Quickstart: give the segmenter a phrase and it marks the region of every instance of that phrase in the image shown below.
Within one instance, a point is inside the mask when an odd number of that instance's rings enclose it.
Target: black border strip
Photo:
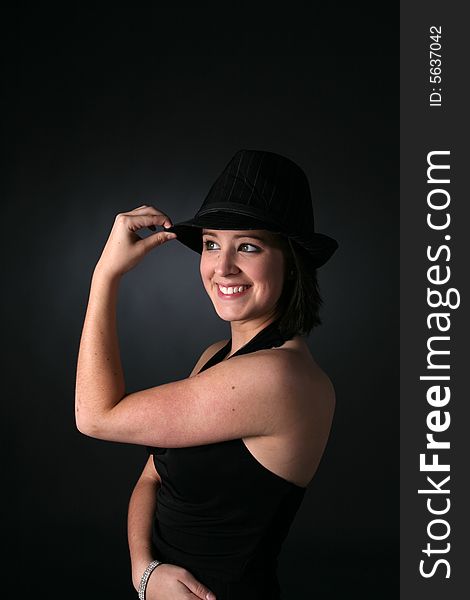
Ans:
[[[400,308],[401,314],[400,337],[400,410],[401,475],[400,482],[400,565],[401,599],[413,600],[417,598],[459,600],[468,594],[470,571],[468,563],[470,536],[470,397],[466,383],[466,373],[470,371],[470,354],[466,337],[470,334],[468,305],[469,289],[469,194],[465,184],[470,168],[468,146],[469,142],[468,45],[468,22],[464,15],[465,3],[428,1],[402,2],[400,6],[400,108],[401,112],[400,135],[400,225],[401,231],[400,266]],[[443,443],[434,449],[426,447],[432,433],[431,441]],[[425,470],[434,460],[438,465],[435,471]],[[447,297],[450,306],[440,305],[439,292],[444,303]],[[431,163],[450,168],[428,168]],[[449,379],[424,379],[431,376]],[[429,63],[440,57],[441,63]]]

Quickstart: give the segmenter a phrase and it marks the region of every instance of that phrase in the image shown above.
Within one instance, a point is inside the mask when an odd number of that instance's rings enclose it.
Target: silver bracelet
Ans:
[[[138,596],[139,600],[145,600],[145,594],[148,580],[151,574],[158,565],[162,564],[162,561],[154,560],[148,565],[143,574],[141,578],[138,592]]]

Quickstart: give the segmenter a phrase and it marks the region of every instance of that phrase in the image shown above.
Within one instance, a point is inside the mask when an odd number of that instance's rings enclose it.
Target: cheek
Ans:
[[[203,259],[201,259],[199,267],[200,273],[201,278],[204,285],[205,286],[207,287],[208,283],[209,273],[209,267],[207,261]]]
[[[210,262],[207,258],[207,257],[204,253],[201,255],[200,264],[199,262],[200,271],[201,275],[207,276],[208,273],[210,268]]]
[[[204,264],[202,260],[201,260],[199,265],[199,269],[201,277],[204,278],[205,265]]]
[[[260,266],[259,275],[259,279],[266,281],[266,289],[272,292],[277,292],[282,289],[283,285],[284,275],[284,265],[283,260],[277,260],[273,261],[270,261]]]

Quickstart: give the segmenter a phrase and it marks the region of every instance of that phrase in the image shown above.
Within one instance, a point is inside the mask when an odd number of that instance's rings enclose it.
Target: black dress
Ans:
[[[249,451],[241,438],[227,441],[184,448],[151,448],[156,468],[161,478],[153,527],[153,539],[156,559],[184,567],[216,594],[218,600],[277,600],[281,598],[277,572],[277,556],[307,489],[288,481],[264,467]],[[233,355],[235,356],[282,345],[286,340],[279,331],[278,322],[273,321]],[[218,363],[231,351],[230,341],[203,366],[202,371]]]

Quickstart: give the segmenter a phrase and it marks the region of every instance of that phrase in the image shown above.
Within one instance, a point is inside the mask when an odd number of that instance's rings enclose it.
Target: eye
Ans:
[[[205,240],[203,243],[205,249],[209,251],[215,249],[210,245],[217,245],[215,241],[211,240]]]
[[[260,248],[252,244],[248,243],[242,243],[239,247],[242,251],[250,253],[259,252]],[[211,240],[204,240],[203,245],[205,250],[210,251],[218,249],[218,245],[215,241]]]
[[[245,243],[241,244],[240,248],[244,248],[243,247],[247,248],[248,247],[253,249],[251,250],[247,250],[247,252],[258,252],[260,249],[256,246],[252,244],[248,243]]]

